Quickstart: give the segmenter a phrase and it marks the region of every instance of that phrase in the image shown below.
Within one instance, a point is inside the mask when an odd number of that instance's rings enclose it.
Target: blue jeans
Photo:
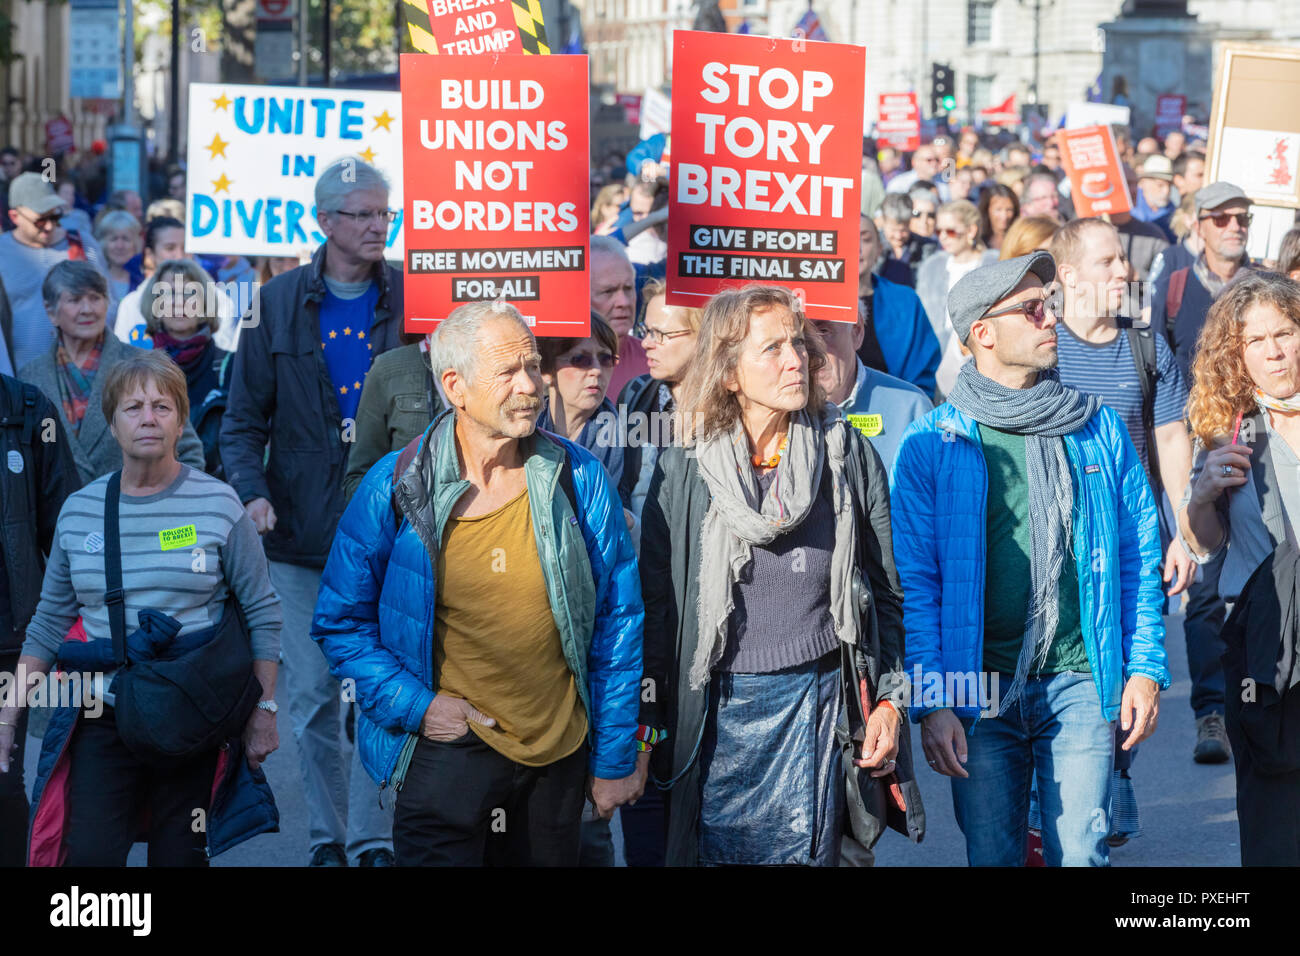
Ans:
[[[952,778],[955,815],[966,840],[968,861],[971,866],[1022,866],[1025,859],[1031,781],[1036,773],[1043,820],[1042,838],[1045,863],[1049,866],[1109,866],[1107,836],[1109,824],[1114,725],[1103,718],[1092,676],[1079,671],[1029,678],[1018,700],[1002,715],[962,721],[967,730],[967,779]],[[1010,675],[999,674],[999,699],[1010,682]]]

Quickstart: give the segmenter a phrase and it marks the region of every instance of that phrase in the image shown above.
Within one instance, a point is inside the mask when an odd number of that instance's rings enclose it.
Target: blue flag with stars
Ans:
[[[366,292],[356,298],[348,299],[340,298],[328,289],[319,311],[323,354],[343,419],[355,419],[364,380],[371,364],[372,350],[368,335],[379,296],[378,286],[372,282]]]

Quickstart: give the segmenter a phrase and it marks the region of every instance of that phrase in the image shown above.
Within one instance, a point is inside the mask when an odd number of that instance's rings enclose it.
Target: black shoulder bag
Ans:
[[[119,527],[120,471],[110,478],[105,495],[105,552],[106,598],[117,673],[111,685],[117,728],[126,747],[141,762],[160,768],[177,767],[220,748],[230,738],[240,736],[263,691],[253,671],[248,624],[233,592],[229,597],[225,612],[208,641],[173,659],[128,660]]]

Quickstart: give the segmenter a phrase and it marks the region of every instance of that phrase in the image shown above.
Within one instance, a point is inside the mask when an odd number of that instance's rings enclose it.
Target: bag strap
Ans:
[[[403,516],[401,509],[396,497],[396,490],[398,482],[416,456],[420,441],[424,434],[423,432],[414,438],[401,450],[395,463],[391,481],[390,502],[396,523],[400,527]]]
[[[1189,267],[1185,267],[1171,273],[1169,286],[1167,291],[1165,312],[1167,327],[1172,327],[1181,308],[1189,273]]]
[[[1136,327],[1132,318],[1122,317],[1117,320],[1119,327],[1125,330],[1140,386],[1142,399],[1142,423],[1147,447],[1148,475],[1154,493],[1158,501],[1162,488],[1158,464],[1158,451],[1156,441],[1154,419],[1154,408],[1156,385],[1158,376],[1155,339],[1149,327]]]
[[[105,598],[112,637],[114,661],[120,667],[126,663],[126,648],[124,594],[122,586],[122,572],[119,519],[120,479],[121,471],[112,474],[106,487],[104,516],[105,526],[105,575],[107,588]]]

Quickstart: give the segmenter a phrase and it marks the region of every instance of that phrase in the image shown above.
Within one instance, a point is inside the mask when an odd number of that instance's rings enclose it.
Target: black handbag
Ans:
[[[119,527],[120,471],[110,478],[105,495],[105,553],[106,597],[117,673],[111,685],[117,729],[127,749],[141,762],[159,768],[177,767],[218,749],[232,737],[238,738],[262,695],[262,686],[253,671],[248,625],[233,592],[210,640],[175,658],[131,661],[126,652],[125,614]]]

